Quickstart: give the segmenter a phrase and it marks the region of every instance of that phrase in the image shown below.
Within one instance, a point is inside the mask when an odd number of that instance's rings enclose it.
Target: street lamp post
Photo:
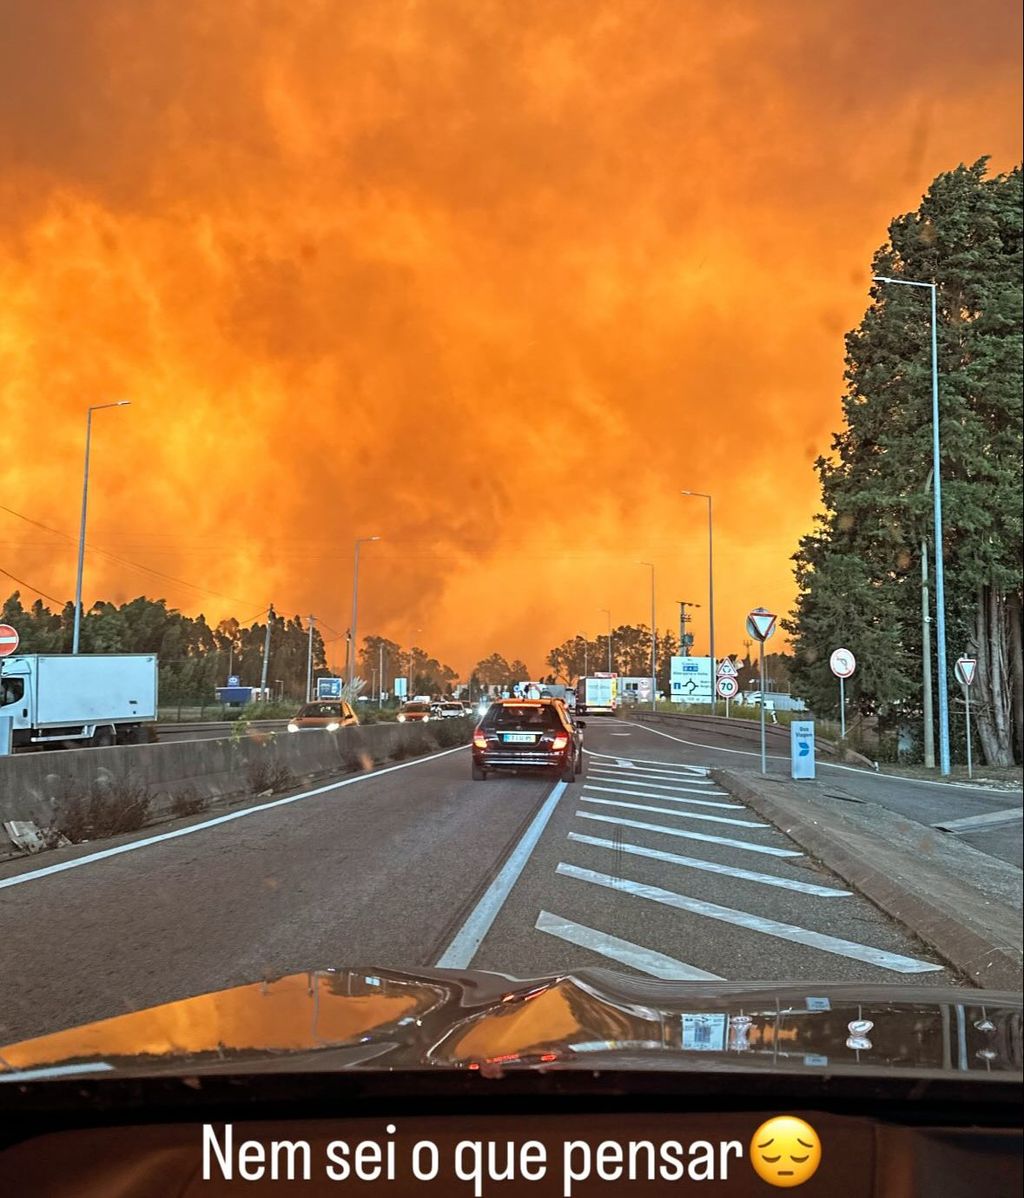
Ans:
[[[83,486],[78,549],[72,654],[79,654],[82,608],[82,599],[85,541],[87,513],[92,414],[96,411],[115,407],[130,406],[130,401],[118,401],[110,403],[89,406],[87,410],[87,422],[84,463]]]
[[[307,670],[306,703],[312,702],[313,651],[314,628],[315,616],[311,614],[307,617],[309,621],[308,630],[307,659]]]
[[[599,609],[599,612],[607,615],[607,665],[608,673],[612,675],[612,636],[611,613],[609,609]]]
[[[657,692],[656,675],[656,613],[655,590],[655,564],[648,562],[638,563],[649,567],[651,571],[651,636],[652,640],[651,651],[652,711],[656,711]]]
[[[379,536],[356,538],[354,554],[353,593],[352,617],[350,632],[350,647],[347,680],[350,696],[354,682],[355,659],[357,642],[356,638],[358,611],[358,586],[360,551],[361,543],[375,542],[381,540]]]
[[[714,588],[713,565],[713,532],[712,499],[710,494],[685,490],[681,492],[684,496],[698,497],[706,499],[707,503],[708,525],[708,572],[709,598],[708,602],[709,612],[709,651],[711,660],[712,714],[716,714],[717,702],[717,695],[715,687],[717,667],[715,652]]]
[[[584,671],[584,677],[589,676],[588,640],[583,632],[576,634],[582,639],[583,643]]]
[[[949,712],[946,643],[943,547],[942,496],[941,482],[937,330],[937,285],[933,283],[873,275],[873,281],[886,284],[903,285],[928,289],[930,294],[932,403],[932,489],[933,497],[937,672],[938,681],[940,772],[947,777],[950,772]]]

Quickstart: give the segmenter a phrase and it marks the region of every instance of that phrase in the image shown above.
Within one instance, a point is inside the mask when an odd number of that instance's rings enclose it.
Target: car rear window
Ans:
[[[557,713],[551,706],[513,705],[493,705],[484,720],[486,726],[497,730],[516,729],[536,729],[547,730],[561,728],[561,722]]]
[[[430,705],[425,703],[411,703],[404,705],[402,710],[405,712],[410,712],[414,713],[421,712],[429,712],[430,708]]]

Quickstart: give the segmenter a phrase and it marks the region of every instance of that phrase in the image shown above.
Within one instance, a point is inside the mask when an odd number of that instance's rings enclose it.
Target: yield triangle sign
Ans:
[[[762,608],[757,608],[748,615],[748,625],[754,635],[761,641],[767,640],[774,632],[777,616]]]
[[[976,674],[977,664],[977,660],[972,658],[962,657],[955,662],[955,672],[958,679],[963,686],[970,687],[973,683]]]
[[[734,663],[730,658],[725,658],[720,661],[717,668],[717,677],[738,677],[738,672]]]

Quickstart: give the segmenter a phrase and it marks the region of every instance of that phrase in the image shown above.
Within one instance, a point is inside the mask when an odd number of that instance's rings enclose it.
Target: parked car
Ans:
[[[430,702],[412,701],[403,704],[396,716],[397,722],[426,722],[431,718],[437,718],[433,712]]]
[[[561,700],[543,699],[534,700],[504,699],[493,702],[475,730],[472,745],[472,778],[483,782],[491,771],[508,769],[541,768],[555,771],[562,782],[572,782],[583,769],[583,721],[573,721]]]
[[[342,727],[359,725],[359,719],[353,707],[347,701],[317,701],[303,706],[289,722],[287,727],[289,732],[296,732],[307,729],[323,729],[329,731],[334,731]]]

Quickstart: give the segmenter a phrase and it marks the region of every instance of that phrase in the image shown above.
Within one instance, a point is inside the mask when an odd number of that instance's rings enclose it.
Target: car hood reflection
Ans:
[[[576,1068],[677,1070],[749,1069],[1001,1078],[1021,1072],[1021,997],[980,991],[893,986],[650,981],[596,968],[527,982],[492,973],[433,969],[415,972],[364,968],[313,971],[195,996],[15,1043],[0,1049],[0,1080],[85,1073],[180,1073],[212,1069],[247,1072],[263,1069],[479,1069],[492,1074],[515,1068]]]

